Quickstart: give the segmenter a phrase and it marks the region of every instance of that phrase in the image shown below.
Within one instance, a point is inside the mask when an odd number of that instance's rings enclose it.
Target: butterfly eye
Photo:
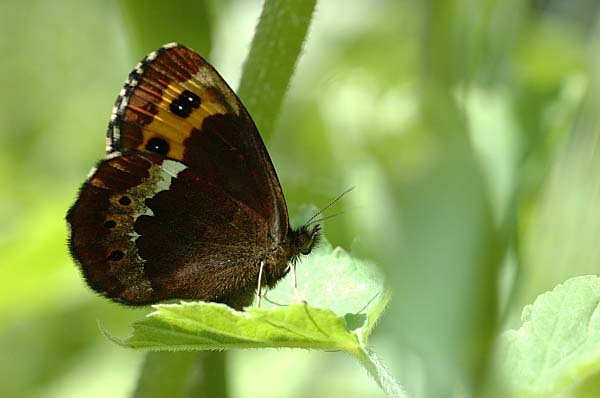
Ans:
[[[165,155],[169,152],[169,144],[164,140],[160,138],[154,138],[150,139],[146,145],[146,149],[150,151]]]

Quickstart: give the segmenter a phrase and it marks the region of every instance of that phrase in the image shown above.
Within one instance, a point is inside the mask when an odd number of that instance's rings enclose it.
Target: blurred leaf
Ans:
[[[244,65],[243,72],[238,94],[248,109],[261,133],[263,140],[267,141],[271,134],[282,103],[308,31],[317,0],[266,0],[263,9],[253,40],[251,49]]]
[[[0,246],[2,265],[2,278],[0,278],[0,319],[17,311],[25,315],[40,308],[47,309],[52,308],[64,300],[72,297],[72,292],[64,288],[74,281],[78,271],[71,264],[66,243],[66,227],[63,220],[63,215],[68,203],[55,197],[53,201],[41,203],[37,202],[30,203],[29,212],[24,212],[18,206],[11,207],[12,216],[18,216],[20,221],[12,226],[8,223],[3,226],[9,231],[0,230],[3,239],[0,239]],[[43,296],[45,300],[36,300]]]
[[[578,384],[600,371],[600,319],[598,309],[600,298],[600,278],[596,276],[583,276],[570,279],[549,292],[543,294],[537,298],[533,304],[524,307],[522,317],[522,326],[517,330],[510,330],[502,336],[501,366],[507,380],[518,397],[543,396],[554,395]]]
[[[600,106],[600,80],[596,77],[589,82],[587,95],[578,110],[578,117],[571,128],[569,135],[544,171],[545,179],[535,202],[522,206],[521,210],[519,238],[522,267],[519,283],[519,293],[513,309],[515,313],[526,304],[532,302],[535,297],[571,277],[599,273],[600,249],[597,238],[600,233],[600,217],[597,210],[600,199],[600,127],[598,113]],[[600,27],[589,50],[597,57],[597,47],[600,42]],[[595,59],[589,66],[591,70],[598,70],[600,59]]]
[[[551,90],[565,78],[574,72],[581,71],[585,65],[584,60],[583,42],[576,32],[574,27],[570,27],[553,17],[540,18],[540,23],[529,26],[529,30],[519,43],[517,58],[518,71],[530,86],[528,90]],[[553,58],[554,62],[548,64],[547,60]],[[555,56],[561,54],[560,58]]]
[[[398,147],[388,159],[372,158],[367,176],[360,179],[367,182],[366,191],[376,192],[378,207],[363,217],[377,221],[368,238],[374,254],[385,265],[394,297],[381,326],[394,340],[393,351],[408,375],[399,377],[407,380],[408,389],[416,395],[433,396],[470,396],[483,396],[490,364],[490,355],[496,327],[497,274],[505,247],[494,218],[489,189],[481,163],[471,141],[469,120],[458,94],[468,85],[468,54],[457,50],[479,32],[461,26],[461,21],[469,15],[469,1],[455,0],[442,2],[430,1],[423,3],[422,23],[424,30],[421,43],[422,77],[418,99],[420,105],[418,117],[411,130],[396,133],[414,135],[417,148]],[[407,175],[396,160],[413,155],[415,151],[421,152],[421,159],[411,174]]]
[[[140,353],[122,349],[108,343],[98,331],[96,320],[100,313],[103,323],[118,333],[126,333],[128,324],[142,316],[145,311],[117,306],[83,291],[83,283],[77,275],[77,281],[84,295],[51,294],[40,287],[37,292],[41,302],[35,310],[22,306],[23,311],[19,313],[14,310],[2,318],[3,327],[0,331],[0,350],[10,360],[0,361],[0,372],[3,376],[0,386],[0,397],[55,396],[59,397],[70,396],[102,397],[111,391],[120,396],[118,392],[130,389],[135,377]],[[66,271],[71,271],[74,276],[78,273],[74,266],[65,266]],[[24,299],[23,303],[34,301],[36,293]],[[65,325],[69,325],[69,333],[65,333]]]
[[[600,391],[600,376],[597,372],[596,374],[583,381],[581,384],[574,386],[574,388],[569,390],[570,391],[565,391],[564,398],[597,398],[598,394],[598,391]]]

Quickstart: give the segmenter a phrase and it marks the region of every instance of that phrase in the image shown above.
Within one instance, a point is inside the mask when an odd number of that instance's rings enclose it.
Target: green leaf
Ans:
[[[597,273],[600,253],[597,237],[600,232],[600,218],[596,216],[600,189],[600,152],[598,148],[600,137],[599,109],[600,105],[600,77],[597,73],[600,67],[600,58],[596,50],[600,43],[600,29],[598,24],[589,46],[591,58],[585,73],[586,79],[583,83],[573,78],[564,91],[569,93],[560,96],[554,106],[560,110],[560,117],[552,124],[553,132],[540,123],[539,131],[531,137],[537,138],[532,145],[536,157],[547,157],[550,164],[536,163],[523,172],[528,176],[526,182],[532,185],[527,192],[534,200],[522,202],[520,214],[519,254],[522,267],[519,274],[519,292],[514,301],[516,311],[543,292],[572,277]],[[528,114],[538,114],[548,108],[547,103],[544,108],[529,108]],[[560,59],[570,59],[572,55],[559,51]],[[563,76],[562,83],[555,82],[555,88],[564,85],[564,73],[556,72]],[[561,46],[554,45],[556,53]],[[558,32],[557,36],[566,36]],[[534,123],[539,123],[539,116]],[[550,72],[542,72],[545,76]]]
[[[357,337],[345,328],[344,317],[338,317],[330,310],[317,308],[302,304],[292,304],[286,308],[272,309],[249,308],[246,312],[238,312],[223,304],[198,302],[183,302],[179,304],[164,304],[153,306],[156,310],[140,321],[135,323],[133,336],[123,341],[125,345],[135,348],[149,348],[163,350],[192,349],[205,350],[210,349],[292,347],[314,349],[342,350],[351,351],[357,346]]]
[[[390,395],[401,396],[405,394],[367,345],[366,339],[389,299],[389,293],[385,291],[382,275],[373,264],[354,258],[340,248],[334,249],[325,241],[314,253],[299,264],[298,277],[300,293],[309,304],[297,302],[288,278],[265,298],[263,308],[250,307],[243,311],[237,311],[223,304],[199,302],[182,302],[178,304],[162,304],[153,306],[155,311],[133,324],[134,331],[132,336],[123,340],[105,334],[118,343],[132,348],[158,350],[218,350],[238,348],[298,348],[348,352],[360,361],[383,389]]]
[[[221,304],[198,302],[183,302],[179,304],[165,304],[153,306],[157,310],[134,324],[134,335],[122,342],[130,347],[160,349],[216,349],[237,348],[292,347],[351,351],[355,349],[358,340],[365,341],[373,326],[389,299],[389,293],[385,291],[383,275],[374,264],[353,257],[340,248],[333,249],[325,240],[313,252],[297,265],[298,292],[309,305],[298,302],[293,289],[290,275],[265,297],[261,308],[250,307],[243,313]]]
[[[510,330],[502,336],[501,366],[507,381],[517,396],[545,396],[563,392],[569,388],[579,384],[600,371],[600,313],[598,309],[600,301],[600,277],[590,275],[570,279],[552,290],[539,296],[533,304],[525,307],[522,314],[522,326],[517,330]]]
[[[313,12],[316,4],[316,0],[265,0],[261,16],[253,39],[252,45],[244,66],[238,94],[248,109],[260,131],[264,141],[268,140],[286,92],[304,41],[307,35]]]
[[[335,314],[344,317],[350,329],[360,332],[360,337],[366,339],[375,323],[383,311],[390,298],[390,293],[385,287],[383,275],[379,269],[373,263],[353,257],[340,247],[333,249],[327,241],[322,241],[317,249],[297,266],[297,284],[303,299],[313,306],[330,308]],[[297,301],[290,277],[288,277],[273,290],[268,293],[264,308],[277,308],[283,303],[292,303]]]

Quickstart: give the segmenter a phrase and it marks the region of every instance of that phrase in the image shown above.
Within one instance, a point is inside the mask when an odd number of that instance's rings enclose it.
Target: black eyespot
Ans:
[[[166,155],[169,151],[169,144],[164,140],[160,138],[155,137],[150,139],[146,145],[146,149],[150,151],[164,155]]]
[[[106,228],[112,229],[113,228],[116,226],[116,222],[113,220],[108,220],[102,225]]]
[[[119,250],[114,250],[116,251],[112,251],[108,257],[108,260],[113,261],[117,261],[121,260],[124,256],[124,255],[123,251]]]
[[[119,200],[119,203],[124,206],[127,206],[131,204],[131,200],[130,198],[126,196],[122,196]]]
[[[177,100],[181,103],[188,103],[191,107],[196,109],[199,108],[201,101],[200,97],[194,93],[188,90],[185,90],[180,96]]]
[[[192,110],[192,105],[188,102],[183,102],[179,100],[181,99],[178,99],[171,102],[170,107],[171,112],[181,117],[188,117]]]

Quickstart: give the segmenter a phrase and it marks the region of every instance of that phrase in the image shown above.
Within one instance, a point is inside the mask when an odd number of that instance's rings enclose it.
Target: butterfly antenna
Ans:
[[[332,218],[336,217],[345,213],[347,211],[341,211],[331,215],[318,219],[308,222],[304,225],[306,227],[310,225],[315,223],[319,223]]]
[[[344,196],[353,190],[355,188],[354,186],[349,188],[343,192],[334,199],[327,205],[321,209],[308,220],[304,225],[304,227],[305,227],[318,216],[321,214],[339,200]]]

